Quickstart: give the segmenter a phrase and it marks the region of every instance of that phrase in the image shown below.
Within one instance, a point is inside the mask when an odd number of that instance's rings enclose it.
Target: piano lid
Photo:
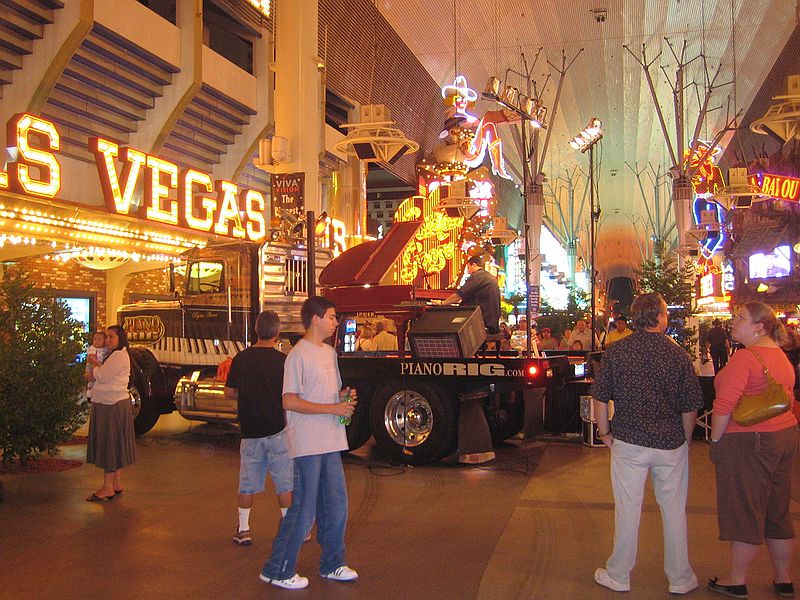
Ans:
[[[331,261],[321,272],[319,278],[320,285],[330,287],[352,285],[378,285],[421,225],[421,221],[395,222],[384,237],[380,240],[365,242],[347,250]]]

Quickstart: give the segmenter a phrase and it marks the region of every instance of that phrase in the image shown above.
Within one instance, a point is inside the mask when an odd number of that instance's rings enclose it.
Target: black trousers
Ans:
[[[710,349],[710,353],[714,368],[715,374],[719,372],[727,363],[729,356],[727,347],[716,347],[712,346]]]

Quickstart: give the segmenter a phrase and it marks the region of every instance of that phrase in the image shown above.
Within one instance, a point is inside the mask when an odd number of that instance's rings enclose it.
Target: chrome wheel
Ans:
[[[130,387],[128,391],[129,391],[129,396],[132,406],[132,415],[134,420],[138,417],[141,411],[142,404],[141,395],[136,387]]]
[[[430,435],[434,425],[433,412],[430,404],[426,398],[414,390],[400,390],[392,395],[386,403],[384,415],[384,426],[392,441],[401,446],[408,447],[418,446],[424,443]]]

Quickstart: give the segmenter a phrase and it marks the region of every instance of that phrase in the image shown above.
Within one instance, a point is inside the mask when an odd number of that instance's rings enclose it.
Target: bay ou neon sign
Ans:
[[[786,201],[797,202],[800,200],[800,178],[774,174],[764,173],[760,173],[750,176],[750,183],[758,187],[764,195]]]

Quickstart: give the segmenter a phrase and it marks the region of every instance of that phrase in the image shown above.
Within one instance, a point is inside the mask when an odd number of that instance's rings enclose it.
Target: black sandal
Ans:
[[[107,496],[102,497],[98,496],[93,492],[92,495],[85,500],[88,502],[108,502],[114,499],[114,494]]]
[[[717,576],[713,578],[709,579],[707,587],[711,591],[735,598],[744,599],[748,598],[748,592],[746,584],[734,585],[723,585],[718,583],[719,579]]]
[[[787,583],[777,583],[773,581],[774,590],[777,595],[781,597],[787,598],[791,598],[795,597],[794,585],[791,582]]]

